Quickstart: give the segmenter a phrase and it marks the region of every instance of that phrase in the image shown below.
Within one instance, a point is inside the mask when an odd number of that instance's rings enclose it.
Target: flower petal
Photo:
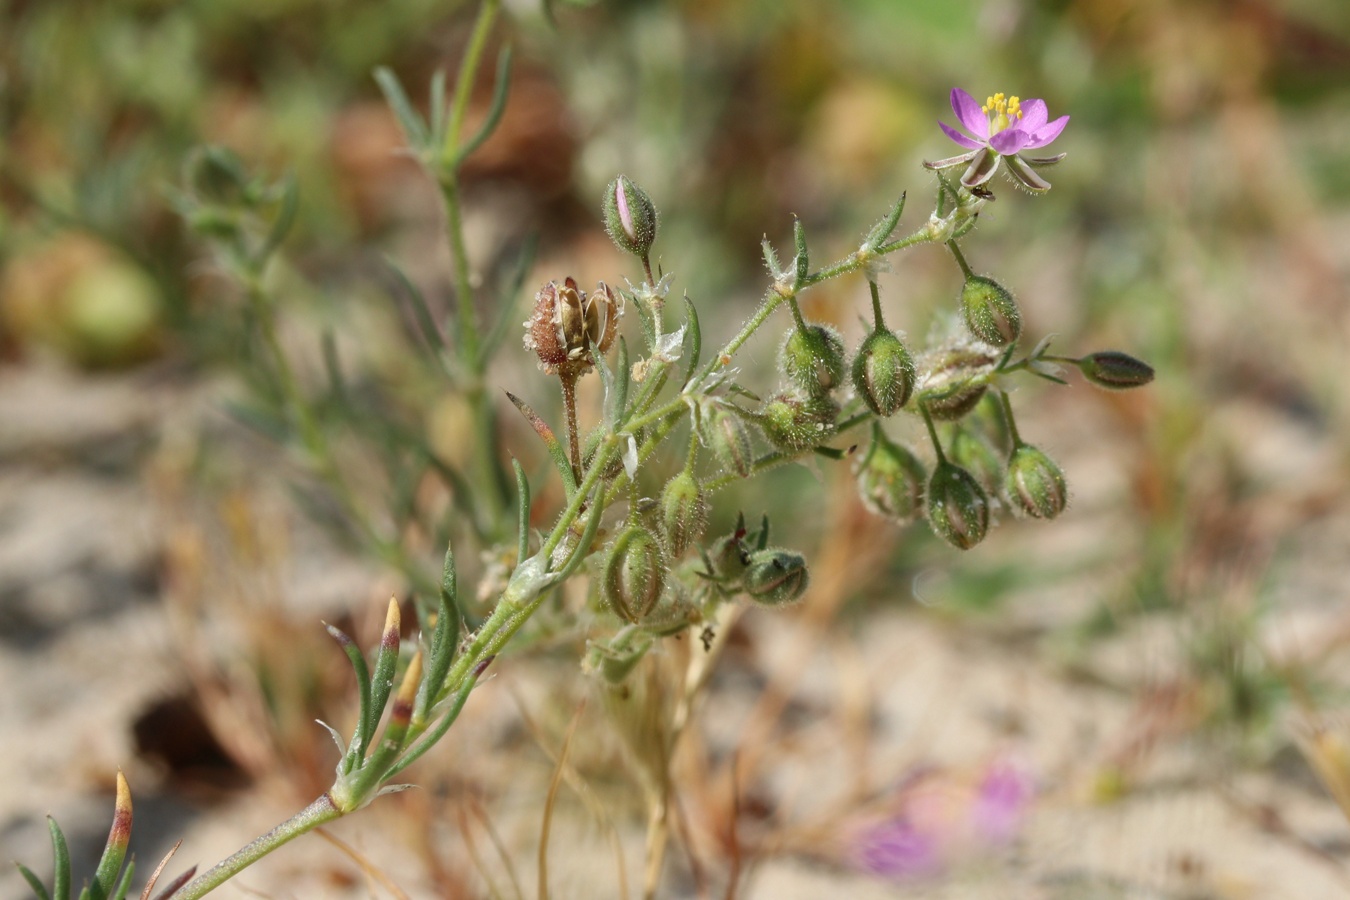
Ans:
[[[1026,146],[1030,138],[1030,134],[1016,127],[1012,127],[1003,130],[992,136],[989,143],[991,147],[1003,155],[1015,154]]]
[[[1047,145],[1056,139],[1066,126],[1070,117],[1066,115],[1059,118],[1035,131],[1031,136],[1031,140],[1026,143],[1023,149],[1036,149]]]
[[[938,122],[939,126],[948,137],[962,146],[972,150],[980,148],[984,146],[983,142],[974,139],[965,135],[943,122]]]
[[[935,161],[924,161],[923,166],[931,170],[940,170],[967,163],[975,156],[978,150],[963,154]],[[984,145],[980,145],[978,149],[984,149]]]
[[[1016,123],[1018,128],[1032,134],[1045,125],[1048,119],[1048,109],[1043,99],[1031,99],[1021,104],[1022,117]]]
[[[976,187],[985,183],[994,175],[998,168],[1002,157],[990,148],[984,148],[977,153],[961,179],[961,183],[968,188]]]
[[[1014,155],[1005,157],[1010,175],[1014,177],[1022,186],[1034,193],[1043,193],[1049,190],[1051,185],[1025,164],[1022,158]]]
[[[979,139],[987,139],[989,135],[989,118],[978,103],[966,92],[959,88],[954,88],[951,93],[951,105],[958,119],[972,135]]]

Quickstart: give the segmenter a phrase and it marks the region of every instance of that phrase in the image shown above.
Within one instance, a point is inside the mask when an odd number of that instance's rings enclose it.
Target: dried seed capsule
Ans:
[[[634,525],[626,528],[614,541],[606,560],[602,592],[604,599],[614,612],[630,623],[638,624],[656,607],[666,580],[665,558],[659,541],[645,529]]]
[[[707,521],[707,500],[701,487],[690,471],[684,470],[669,481],[663,490],[660,502],[661,521],[670,557],[676,559],[683,555],[686,549],[701,538]]]
[[[780,394],[768,400],[760,412],[760,424],[766,436],[778,448],[791,451],[801,451],[817,446],[829,438],[834,432],[838,405],[826,396],[802,397],[787,394]]]
[[[852,381],[858,395],[872,412],[883,417],[892,415],[901,409],[909,399],[915,383],[915,366],[911,355],[898,336],[886,329],[878,328],[866,337],[859,347],[852,365]]]
[[[642,258],[647,256],[656,237],[659,215],[648,194],[625,176],[621,175],[607,186],[603,204],[603,215],[607,231],[614,243],[622,250]]]
[[[1030,445],[1022,444],[1015,449],[1009,462],[1004,485],[1008,498],[1030,516],[1041,519],[1053,519],[1063,511],[1067,502],[1067,485],[1062,471],[1057,464],[1042,451]]]
[[[1133,357],[1119,351],[1100,351],[1076,361],[1078,366],[1087,380],[1100,387],[1112,390],[1124,390],[1148,384],[1153,380],[1155,372],[1151,366]]]
[[[524,346],[535,353],[543,370],[551,374],[570,368],[576,374],[584,374],[594,365],[594,352],[606,353],[617,335],[617,323],[624,311],[623,297],[601,281],[589,296],[579,289],[575,280],[568,276],[560,286],[557,282],[549,282],[536,294],[536,306],[525,324]]]
[[[910,450],[889,440],[879,426],[874,425],[872,441],[866,454],[855,467],[855,475],[860,496],[865,506],[875,514],[902,523],[912,521],[921,514],[923,493],[927,475],[924,465]]]
[[[996,349],[978,341],[938,348],[924,355],[919,366],[920,373],[917,398],[934,418],[940,420],[957,420],[970,412],[984,395],[998,358]]]
[[[988,531],[990,510],[988,496],[969,472],[947,461],[941,461],[935,468],[929,481],[926,496],[927,517],[933,532],[957,549],[969,549],[983,540]]]
[[[845,367],[845,353],[843,341],[837,330],[829,326],[816,324],[794,329],[786,336],[779,356],[780,366],[785,377],[799,389],[810,395],[819,395],[833,390],[843,382]]]
[[[752,553],[743,581],[745,591],[755,602],[769,606],[786,605],[799,599],[808,586],[809,576],[805,559],[800,554],[780,548],[768,548]]]
[[[739,411],[729,405],[714,401],[703,406],[700,417],[700,435],[703,441],[712,451],[718,463],[729,472],[734,472],[743,478],[749,476],[754,460],[751,438]]]
[[[1017,340],[1021,331],[1021,314],[1012,293],[998,282],[985,276],[972,276],[965,281],[959,299],[966,324],[973,335],[992,346],[1003,347]]]
[[[982,487],[989,493],[997,493],[1003,485],[1005,473],[1004,461],[999,454],[986,440],[963,425],[958,426],[947,453],[950,460],[973,474]]]

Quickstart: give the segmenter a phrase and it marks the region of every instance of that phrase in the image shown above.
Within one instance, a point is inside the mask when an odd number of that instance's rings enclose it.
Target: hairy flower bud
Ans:
[[[692,473],[686,469],[670,480],[663,490],[660,502],[661,521],[667,548],[672,559],[678,559],[689,546],[700,539],[706,526],[708,507],[706,496]]]
[[[959,420],[973,409],[986,392],[989,379],[999,358],[996,349],[978,341],[937,348],[924,355],[919,364],[918,399],[936,420]]]
[[[965,427],[957,425],[957,429],[946,453],[951,461],[970,472],[987,492],[996,493],[1003,485],[1005,473],[1004,462],[999,453],[985,440],[975,432]]]
[[[658,213],[648,194],[625,176],[621,175],[608,185],[603,202],[603,215],[607,231],[614,243],[622,250],[643,259],[647,256],[656,236],[658,224]]]
[[[800,599],[808,585],[809,577],[805,559],[800,554],[780,548],[767,548],[752,553],[745,574],[743,582],[746,593],[756,602],[768,606],[786,605]]]
[[[1154,368],[1139,360],[1119,351],[1098,351],[1075,362],[1087,380],[1100,387],[1112,390],[1124,390],[1148,384],[1154,379]]]
[[[530,318],[524,323],[526,330],[524,346],[535,353],[545,372],[556,373],[570,367],[577,374],[586,373],[594,364],[593,352],[606,353],[617,335],[617,323],[624,310],[623,297],[601,281],[589,296],[579,289],[575,280],[567,276],[562,285],[550,281],[536,294],[536,304]]]
[[[1041,519],[1053,519],[1063,511],[1067,502],[1067,485],[1060,467],[1042,451],[1030,445],[1022,444],[1015,449],[1009,462],[1004,484],[1008,498],[1030,516]]]
[[[921,514],[923,493],[927,475],[924,465],[910,450],[889,440],[878,425],[874,425],[872,440],[866,455],[860,460],[854,471],[860,496],[865,506],[875,514],[902,523],[912,521]]]
[[[957,549],[969,549],[984,539],[988,530],[990,514],[989,498],[974,477],[960,466],[942,460],[935,468],[929,481],[926,496],[927,516],[932,531]]]
[[[869,334],[860,345],[852,365],[852,381],[857,394],[875,415],[886,417],[898,412],[910,398],[915,382],[915,367],[911,355],[898,336],[889,330],[878,328]]]
[[[602,589],[604,600],[617,615],[631,623],[638,624],[655,608],[666,582],[666,561],[659,541],[645,529],[635,525],[625,528],[615,540],[606,559]]]
[[[833,434],[838,406],[826,396],[804,397],[787,394],[779,394],[767,401],[760,412],[759,422],[767,438],[778,448],[791,451],[802,451],[819,445]]]
[[[971,333],[978,338],[993,346],[1002,347],[1016,341],[1020,334],[1022,325],[1020,311],[1011,292],[998,282],[985,276],[972,276],[965,281],[960,294],[960,303],[965,321]]]
[[[845,367],[845,353],[843,341],[837,330],[829,326],[817,324],[791,330],[784,341],[779,358],[784,376],[799,389],[812,396],[831,391],[843,382]]]
[[[702,408],[700,419],[700,437],[712,451],[718,463],[729,472],[734,472],[743,478],[749,476],[754,460],[751,438],[739,411],[728,405],[713,400]]]

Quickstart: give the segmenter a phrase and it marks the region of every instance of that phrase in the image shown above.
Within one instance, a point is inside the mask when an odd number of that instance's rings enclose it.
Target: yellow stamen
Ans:
[[[984,113],[990,116],[992,133],[996,133],[1009,127],[1012,121],[1023,117],[1023,112],[1020,106],[1020,98],[1016,96],[1007,96],[1002,93],[996,93],[987,97],[986,104],[981,108]]]

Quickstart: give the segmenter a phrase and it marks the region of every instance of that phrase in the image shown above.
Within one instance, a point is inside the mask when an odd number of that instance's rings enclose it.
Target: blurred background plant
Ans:
[[[1347,306],[1346,101],[1350,96],[1350,18],[1337,0],[1224,3],[855,3],[845,15],[811,3],[706,2],[557,5],[557,31],[532,3],[512,9],[512,92],[495,135],[464,163],[467,251],[489,286],[512,285],[527,244],[538,243],[527,286],[568,271],[588,285],[623,265],[595,223],[594,198],[622,170],[662,201],[662,248],[693,297],[743,298],[703,309],[705,333],[727,334],[748,314],[764,278],[755,250],[765,232],[782,246],[797,214],[824,258],[842,255],[889,198],[929,182],[912,162],[949,152],[932,125],[952,84],[1038,95],[1075,118],[1049,201],[1006,196],[981,215],[979,259],[1018,291],[1028,333],[1060,332],[1055,347],[1123,346],[1156,364],[1160,381],[1144,396],[1039,389],[1024,428],[1063,462],[1074,498],[1067,516],[1046,528],[1002,528],[961,561],[918,529],[876,535],[842,466],[776,471],[766,485],[726,493],[720,514],[766,509],[780,539],[810,551],[814,587],[808,602],[779,621],[743,621],[732,636],[704,735],[686,735],[681,877],[703,885],[709,870],[760,871],[756,892],[820,859],[836,877],[856,859],[838,840],[864,811],[938,830],[906,784],[975,785],[995,748],[1013,745],[1029,755],[1042,784],[1016,871],[1054,886],[1125,878],[1222,896],[1228,875],[1282,895],[1208,842],[1132,850],[1057,867],[1055,827],[1081,814],[1116,824],[1151,814],[1149,786],[1171,786],[1174,831],[1250,847],[1274,833],[1306,879],[1340,871],[1344,841],[1295,753],[1293,720],[1313,729],[1301,745],[1336,792],[1335,712],[1343,702],[1344,615],[1346,395],[1338,374]],[[132,599],[162,596],[179,625],[137,649],[181,659],[104,713],[118,733],[139,716],[138,736],[201,732],[193,749],[150,749],[142,778],[219,793],[223,770],[247,773],[283,809],[328,781],[327,737],[309,719],[341,720],[351,685],[313,623],[320,616],[371,641],[383,623],[378,598],[437,582],[444,523],[426,519],[453,492],[434,477],[406,483],[430,455],[460,463],[473,412],[438,388],[407,288],[382,257],[395,259],[438,317],[453,308],[454,280],[434,187],[416,169],[369,73],[386,64],[411,88],[458,66],[474,10],[454,3],[4,3],[0,168],[6,485],[5,651],[49,673],[75,623],[153,629]],[[337,495],[303,449],[283,454],[218,414],[225,407],[265,430],[244,304],[179,227],[170,201],[191,146],[228,145],[249,172],[297,173],[301,197],[278,272],[277,332],[307,390],[326,391],[325,359],[339,359],[346,389],[382,416],[326,420],[353,497]],[[477,894],[502,889],[538,844],[508,811],[547,788],[578,695],[559,674],[576,661],[565,635],[513,679],[523,711],[481,711],[461,747],[493,746],[492,759],[425,760],[397,829],[430,884]],[[558,770],[578,794],[595,846],[629,840],[630,802],[592,705]],[[951,261],[925,250],[880,279],[888,322],[915,324],[952,299]],[[48,495],[27,492],[35,473],[77,485],[54,534],[101,520],[117,540],[39,565],[24,554]],[[895,665],[918,635],[962,658],[972,688],[941,714],[895,705],[942,682],[943,660]],[[804,297],[803,314],[860,336],[850,316],[868,305],[860,281],[829,284]],[[130,757],[129,738],[106,738],[56,767],[85,789]],[[45,799],[33,792],[3,827],[14,856],[39,860]],[[833,799],[800,788],[832,751],[853,762]],[[503,441],[534,472],[532,435],[498,403]],[[157,499],[153,538],[116,535],[127,508]],[[936,715],[980,734],[955,748],[919,725]],[[951,879],[988,877],[988,848],[944,871]],[[516,353],[490,384],[541,383]],[[475,123],[490,109],[492,48],[470,114]],[[802,492],[818,492],[829,514],[793,515]],[[364,869],[326,856],[330,887]],[[1070,687],[1079,714],[1040,700]],[[517,822],[496,858],[494,818]],[[556,423],[557,402],[543,392],[527,400]],[[327,537],[306,529],[296,507],[331,525]],[[850,669],[846,648],[856,643],[876,662]],[[463,560],[470,584],[495,561]],[[153,490],[100,494],[139,480]],[[773,353],[750,349],[767,373]]]

